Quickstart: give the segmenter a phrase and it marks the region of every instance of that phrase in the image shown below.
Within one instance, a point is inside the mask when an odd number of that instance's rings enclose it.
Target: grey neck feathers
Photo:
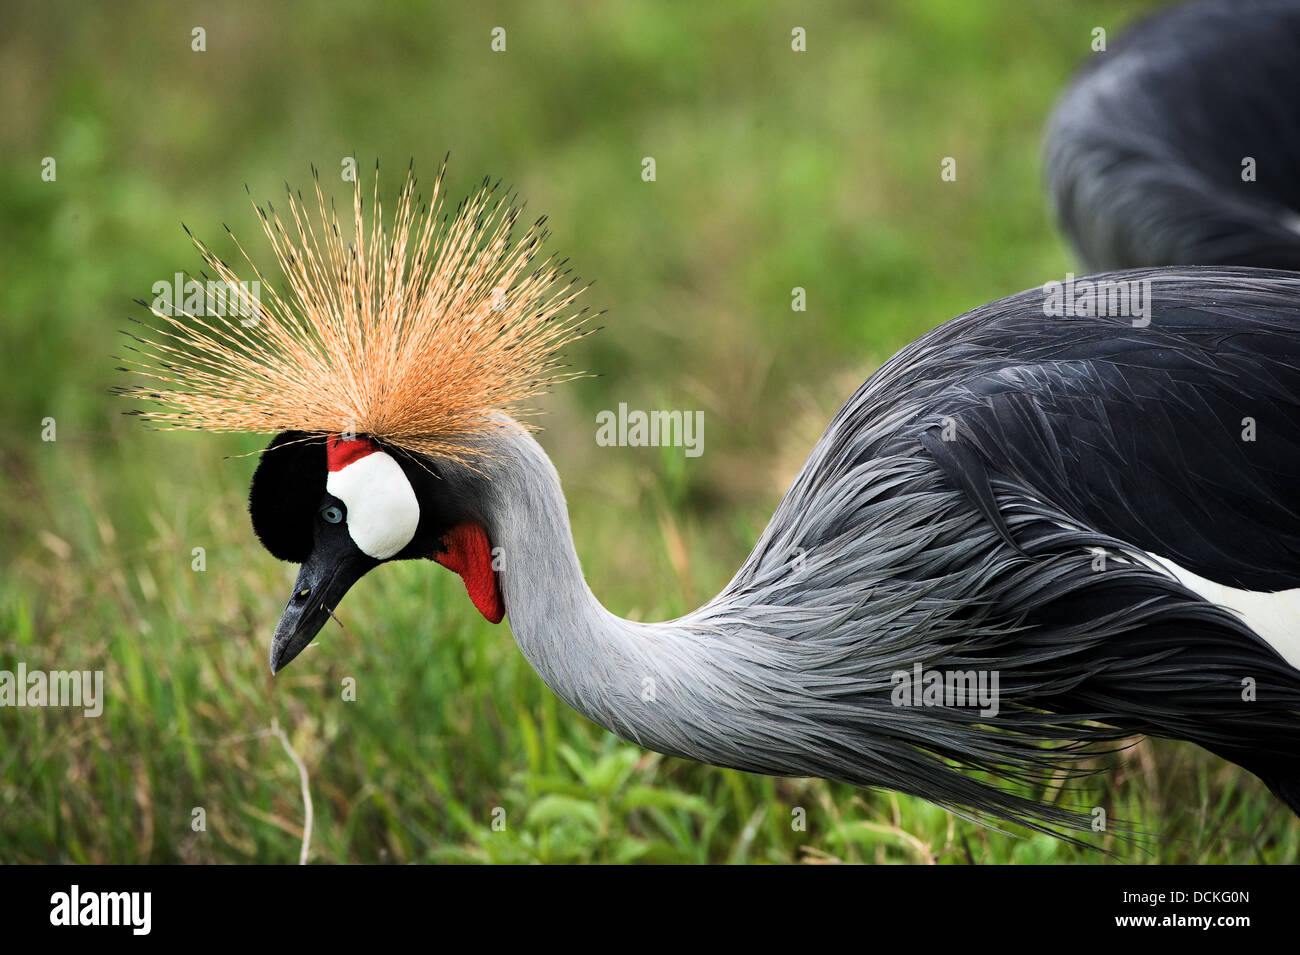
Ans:
[[[792,776],[813,775],[864,782],[860,736],[842,745],[829,738],[821,717],[860,722],[863,714],[853,700],[835,700],[834,684],[841,681],[857,687],[863,682],[823,671],[825,651],[812,641],[790,640],[781,627],[764,625],[790,619],[790,609],[758,605],[727,590],[700,609],[675,620],[655,624],[627,621],[605,610],[587,586],[574,548],[565,501],[556,471],[541,447],[522,428],[511,427],[494,439],[495,452],[483,469],[489,474],[485,516],[493,545],[501,548],[500,577],[509,622],[521,651],[552,690],[577,711],[623,738],[659,752],[753,772]],[[817,607],[812,614],[825,623],[827,610]]]
[[[692,655],[690,634],[676,623],[644,624],[622,619],[606,610],[588,588],[574,546],[564,497],[556,470],[539,444],[521,428],[511,427],[502,433],[487,469],[487,514],[489,538],[500,550],[499,575],[510,625],[521,651],[551,689],[577,711],[617,734],[652,748],[680,751],[672,742],[680,732],[660,724],[657,702],[667,670],[679,671],[683,654]]]

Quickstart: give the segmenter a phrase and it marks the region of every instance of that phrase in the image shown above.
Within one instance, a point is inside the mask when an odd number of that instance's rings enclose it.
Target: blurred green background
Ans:
[[[428,563],[384,567],[351,593],[318,644],[275,680],[267,674],[266,648],[295,573],[261,550],[247,524],[245,490],[263,440],[154,433],[123,416],[113,355],[153,283],[201,266],[179,223],[233,256],[223,221],[261,258],[267,251],[243,186],[259,201],[308,182],[312,162],[335,197],[350,195],[337,173],[348,155],[367,173],[378,157],[391,198],[411,157],[427,182],[450,149],[450,196],[499,175],[551,221],[551,248],[572,257],[608,327],[573,350],[572,360],[595,373],[548,398],[543,441],[565,482],[578,548],[593,589],[615,613],[648,620],[678,615],[717,591],[740,563],[831,413],[881,361],[934,325],[969,308],[1061,275],[1074,265],[1045,212],[1039,141],[1045,115],[1100,25],[1112,33],[1153,5],[1140,2],[841,2],[817,3],[390,3],[367,9],[304,3],[7,4],[0,41],[0,302],[2,349],[0,669],[104,669],[108,702],[99,720],[61,709],[0,709],[0,862],[284,862],[298,859],[304,815],[297,769],[270,726],[281,726],[308,773],[315,811],[309,858],[321,862],[650,860],[669,861],[1097,862],[1107,857],[1044,838],[996,834],[916,800],[806,780],[771,780],[663,758],[620,742],[558,703],[520,656],[507,631],[478,617],[457,578]],[[1139,846],[1098,836],[1119,860],[1138,862],[1300,861],[1300,824],[1251,777],[1189,746],[1142,741],[1116,758],[1076,799],[1158,834]],[[705,454],[595,446],[595,412],[628,405],[705,410]],[[940,181],[942,158],[956,158],[957,181]],[[806,288],[807,312],[791,311],[793,287]],[[807,52],[791,51],[794,26],[806,28]],[[191,50],[193,27],[206,29],[206,53]],[[657,182],[640,178],[645,156],[657,160]],[[41,181],[43,158],[56,159],[57,181]],[[191,570],[193,547],[206,548],[206,571]],[[506,52],[489,48],[496,26],[506,28]],[[56,419],[57,441],[40,440],[45,417]],[[346,678],[356,680],[356,702],[341,699]]]

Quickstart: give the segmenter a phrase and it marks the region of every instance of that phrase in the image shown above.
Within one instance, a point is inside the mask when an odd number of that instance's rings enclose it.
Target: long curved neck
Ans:
[[[623,737],[660,750],[684,752],[678,729],[665,725],[663,708],[656,705],[664,692],[680,693],[701,663],[696,637],[680,622],[646,624],[624,620],[603,608],[586,583],[574,546],[566,504],[557,473],[543,449],[521,428],[511,428],[500,438],[501,450],[489,466],[488,529],[493,545],[500,548],[498,566],[506,610],[515,639],[528,661],[555,693],[588,718]]]

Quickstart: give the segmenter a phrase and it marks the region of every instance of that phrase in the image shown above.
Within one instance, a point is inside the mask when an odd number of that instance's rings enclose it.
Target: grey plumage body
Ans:
[[[1103,52],[1094,52],[1058,102],[1046,130],[1046,177],[1059,224],[1089,271],[1184,264],[1300,269],[1300,124],[1295,113],[1300,96],[1300,5],[1290,0],[1200,0],[1163,9],[1126,31]]]
[[[1300,378],[1300,276],[1244,270],[1192,270],[1127,273],[1153,281],[1153,327],[1139,330],[1123,319],[1045,319],[1039,289],[993,303],[945,324],[898,354],[858,390],[833,419],[744,566],[714,600],[676,620],[658,624],[627,622],[604,610],[586,585],[576,556],[558,478],[543,451],[522,429],[510,431],[482,466],[489,479],[482,506],[490,537],[502,548],[501,585],[517,644],[545,681],[572,707],[626,739],[665,753],[760,773],[818,776],[917,794],[947,807],[1041,825],[1078,823],[1071,811],[1037,803],[961,770],[989,770],[995,777],[1039,780],[1074,769],[1078,741],[1103,741],[1137,731],[1193,740],[1251,768],[1292,799],[1300,753],[1300,674],[1231,612],[1209,603],[1142,559],[1143,543],[1108,532],[1048,480],[1024,477],[1014,460],[1039,456],[1084,487],[1089,466],[1105,467],[1144,439],[1141,395],[1124,390],[1149,379],[1177,392],[1170,400],[1191,405],[1215,400],[1214,376],[1202,387],[1191,373],[1232,333],[1258,337],[1259,351],[1246,339],[1239,357],[1255,359],[1260,382],[1288,367]],[[899,707],[891,701],[892,675],[921,663],[926,669],[998,671],[1001,712],[992,719],[969,707]],[[1021,435],[1014,449],[981,442],[981,414],[1002,414],[995,381],[1045,419],[1036,448]],[[1257,385],[1256,408],[1286,407],[1285,442],[1300,447],[1300,404],[1286,382]],[[1213,434],[1213,420],[1178,424],[1160,426],[1201,430],[1204,447],[1237,454],[1237,434]],[[1219,316],[1214,292],[1253,302],[1253,312]],[[1239,692],[1244,675],[1260,683],[1260,702],[1246,707]],[[1083,439],[1063,444],[1048,418]],[[1116,391],[1104,375],[1117,369],[1128,384]],[[1104,573],[1095,566],[1096,547],[1111,555]],[[1226,361],[1221,384],[1242,388]],[[1275,521],[1267,532],[1287,536],[1298,529]],[[956,426],[951,444],[940,437],[945,422]],[[1259,491],[1261,509],[1277,503]]]

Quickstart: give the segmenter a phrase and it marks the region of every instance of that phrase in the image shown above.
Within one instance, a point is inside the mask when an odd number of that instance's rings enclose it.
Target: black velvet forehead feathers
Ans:
[[[265,548],[278,559],[302,564],[310,556],[313,544],[313,522],[326,488],[327,473],[325,437],[300,431],[285,431],[275,437],[262,456],[253,476],[249,499],[249,510],[255,532]]]

